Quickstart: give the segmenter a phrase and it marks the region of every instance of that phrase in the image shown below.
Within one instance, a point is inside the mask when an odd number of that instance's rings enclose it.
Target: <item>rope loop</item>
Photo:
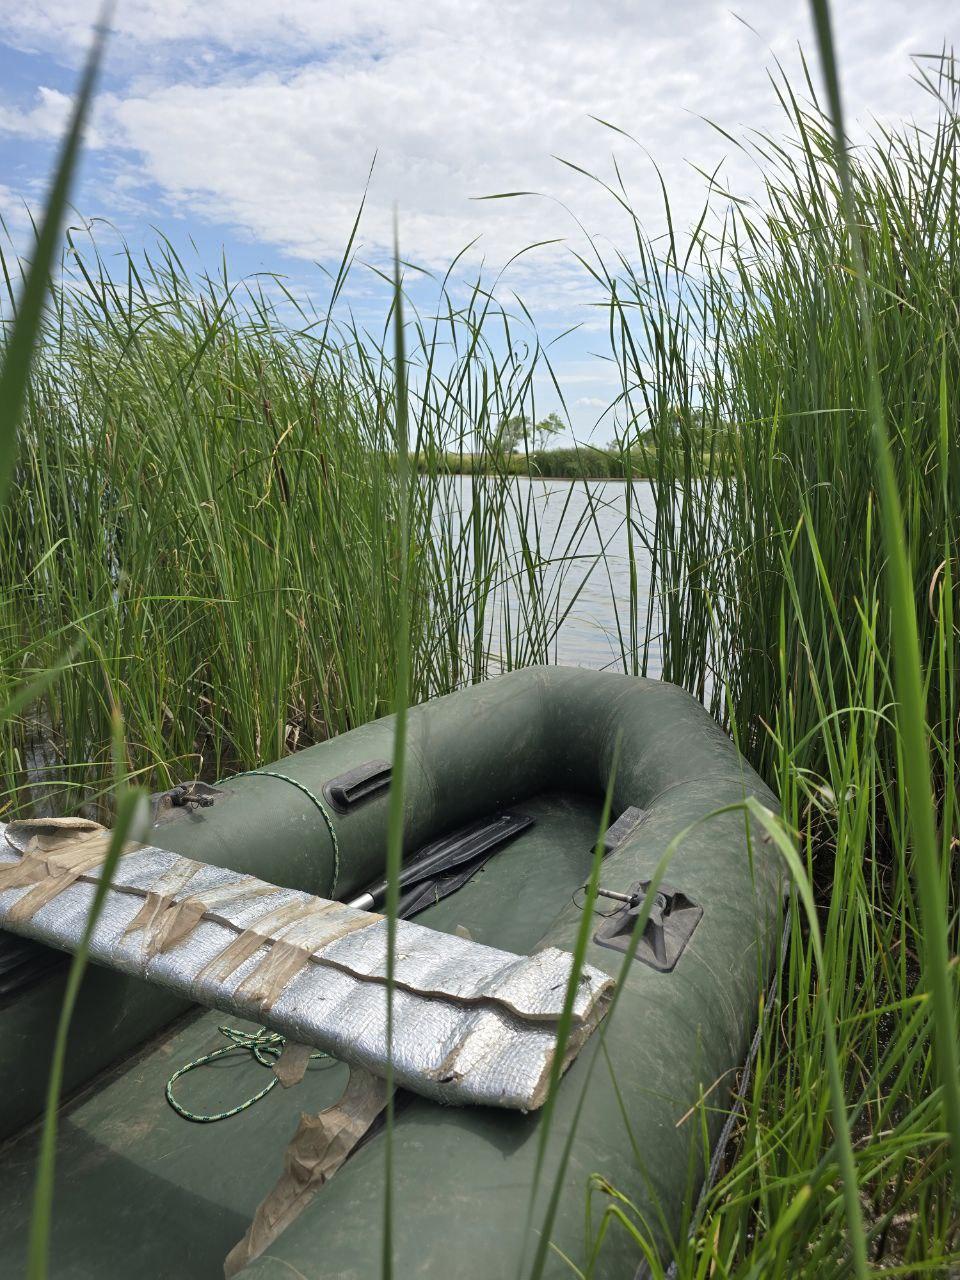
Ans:
[[[176,1098],[173,1091],[178,1080],[195,1069],[237,1052],[249,1052],[256,1064],[271,1069],[281,1055],[286,1042],[284,1036],[261,1029],[254,1033],[227,1026],[219,1026],[217,1031],[231,1043],[191,1061],[177,1070],[168,1080],[165,1091],[166,1101],[182,1118],[197,1123],[213,1123],[238,1115],[265,1097],[280,1082],[275,1075],[264,1088],[233,1108],[216,1113],[199,1113],[191,1111]],[[311,1053],[311,1059],[328,1059],[331,1066],[334,1060],[325,1052]]]
[[[298,780],[275,771],[263,770],[251,770],[232,775],[221,782],[252,776],[274,778],[288,783],[306,796],[321,814],[331,839],[333,852],[333,872],[331,884],[327,897],[332,900],[336,898],[340,869],[340,851],[338,839],[331,815],[321,800],[306,786]]]

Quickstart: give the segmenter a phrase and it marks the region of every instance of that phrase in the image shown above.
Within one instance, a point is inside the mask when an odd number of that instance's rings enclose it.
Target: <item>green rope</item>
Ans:
[[[217,1113],[194,1113],[178,1101],[173,1092],[174,1086],[179,1079],[191,1071],[238,1051],[247,1051],[260,1066],[272,1068],[280,1056],[286,1041],[284,1036],[260,1029],[255,1034],[226,1026],[219,1026],[218,1031],[230,1041],[229,1045],[219,1048],[188,1063],[176,1071],[167,1082],[165,1093],[169,1105],[183,1118],[196,1123],[213,1123],[238,1115],[266,1096],[280,1082],[275,1075],[264,1088],[235,1107]],[[311,1053],[311,1060],[325,1058],[333,1065],[333,1059],[323,1052]]]
[[[333,851],[333,872],[331,885],[327,897],[331,899],[336,898],[340,869],[340,852],[338,840],[333,821],[326,807],[310,789],[297,780],[281,773],[267,770],[252,770],[233,775],[223,781],[229,781],[247,776],[268,777],[281,780],[293,786],[305,795],[314,805],[320,813],[326,825],[331,839]]]
[[[261,1029],[252,1033],[221,1025],[217,1030],[232,1043],[190,1062],[176,1071],[167,1082],[165,1093],[168,1103],[182,1118],[199,1123],[212,1123],[238,1115],[266,1096],[279,1082],[276,1076],[260,1091],[233,1108],[217,1113],[194,1113],[180,1103],[173,1094],[173,1087],[179,1079],[193,1070],[238,1051],[248,1051],[259,1065],[271,1068],[279,1058],[285,1043],[285,1037]],[[302,782],[281,773],[265,770],[255,770],[242,772],[221,780],[217,785],[247,776],[270,777],[286,782],[302,792],[314,805],[321,814],[331,838],[333,853],[333,875],[328,897],[335,900],[340,870],[340,852],[338,839],[332,819],[323,803]],[[318,1052],[311,1055],[311,1060],[330,1057],[326,1053]]]

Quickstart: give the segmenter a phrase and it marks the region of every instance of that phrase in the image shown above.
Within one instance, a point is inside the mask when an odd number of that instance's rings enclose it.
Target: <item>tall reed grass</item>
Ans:
[[[765,174],[764,197],[753,204],[715,192],[693,234],[651,242],[636,222],[636,242],[612,267],[588,263],[608,292],[612,349],[624,375],[619,411],[654,434],[656,522],[633,530],[652,558],[650,615],[661,619],[663,674],[702,696],[781,795],[785,825],[799,848],[818,911],[823,950],[797,910],[775,1016],[767,1019],[738,1134],[692,1238],[678,1247],[678,1275],[709,1275],[942,1274],[960,1257],[955,1172],[951,1167],[958,951],[957,680],[960,662],[955,599],[958,546],[957,418],[960,407],[960,166],[957,66],[947,57],[919,63],[918,78],[939,106],[932,126],[876,127],[864,146],[837,149],[838,96],[829,111],[818,103],[810,76],[802,97],[783,79],[775,85],[787,118],[784,136],[755,139],[749,146]],[[831,1099],[825,1015],[834,1023],[855,1172],[852,1185]],[[623,1199],[598,1188],[614,1229],[643,1232]],[[932,755],[932,796],[909,780],[927,741]],[[904,638],[915,625],[919,658],[916,688],[904,674]],[[889,434],[890,490],[873,441],[884,426]],[[649,635],[622,653],[627,669],[643,669]],[[718,429],[732,442],[732,466],[711,451]],[[925,850],[923,809],[932,803],[936,821]],[[924,945],[942,929],[943,951]],[[633,621],[636,594],[620,605]]]
[[[5,805],[93,806],[109,781],[110,701],[123,709],[132,774],[150,786],[252,766],[386,713],[393,705],[400,605],[410,608],[411,694],[417,701],[503,669],[549,658],[559,618],[562,579],[580,571],[571,547],[541,535],[538,504],[489,445],[493,425],[530,402],[537,359],[516,361],[510,323],[479,291],[465,310],[439,297],[448,314],[443,334],[407,309],[414,414],[408,440],[422,467],[411,505],[411,576],[402,583],[401,498],[392,418],[397,375],[388,326],[378,338],[297,311],[278,279],[240,283],[191,275],[168,243],[140,261],[123,252],[111,263],[83,236],[71,236],[22,424],[15,500],[0,516],[0,624],[3,636],[0,689],[50,665],[65,648],[80,645],[67,678],[1,730]],[[453,450],[481,459],[481,471],[461,478],[449,464]]]

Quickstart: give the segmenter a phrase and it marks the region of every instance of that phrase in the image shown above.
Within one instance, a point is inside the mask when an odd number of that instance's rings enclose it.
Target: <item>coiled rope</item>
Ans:
[[[272,1068],[279,1058],[286,1042],[284,1036],[261,1029],[254,1033],[226,1026],[219,1026],[218,1030],[230,1043],[190,1062],[176,1071],[167,1082],[165,1096],[170,1106],[184,1119],[198,1123],[213,1123],[238,1115],[265,1097],[280,1082],[275,1074],[263,1089],[230,1109],[213,1113],[192,1112],[176,1098],[173,1091],[178,1080],[195,1069],[237,1052],[249,1052],[255,1062],[263,1067]],[[318,1051],[310,1055],[310,1060],[326,1059],[331,1067],[335,1061],[328,1054]]]

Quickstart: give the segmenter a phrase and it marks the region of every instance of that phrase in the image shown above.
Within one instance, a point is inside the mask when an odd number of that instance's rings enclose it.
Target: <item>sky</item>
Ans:
[[[469,243],[459,269],[467,276],[482,266],[503,300],[519,295],[547,340],[579,325],[550,349],[577,438],[605,441],[611,433],[598,418],[614,393],[596,291],[573,255],[589,248],[584,227],[602,252],[629,245],[630,227],[623,211],[588,173],[609,181],[617,164],[645,230],[656,235],[665,217],[654,161],[666,182],[676,224],[690,225],[705,198],[705,173],[717,168],[728,189],[753,197],[761,191],[756,164],[726,137],[782,128],[782,113],[768,76],[779,65],[800,86],[800,46],[817,66],[809,9],[804,0],[749,0],[737,6],[703,0],[366,0],[119,0],[73,205],[82,219],[104,219],[95,234],[109,248],[121,235],[135,251],[164,234],[197,267],[215,267],[224,251],[234,277],[263,270],[282,273],[292,291],[324,307],[330,283],[366,190],[357,259],[375,269],[390,261],[395,213],[403,258],[436,275]],[[99,5],[82,0],[0,0],[0,212],[16,238],[41,200]],[[842,0],[832,6],[848,113],[863,126],[924,112],[927,101],[911,79],[911,57],[954,42],[957,7],[939,0]],[[360,265],[344,299],[373,325],[384,310],[383,290],[375,271]],[[428,310],[436,287],[423,275],[415,299]],[[557,397],[544,379],[538,409],[557,408]],[[515,191],[535,193],[516,200],[482,200],[484,196]],[[510,262],[521,249],[545,241],[551,242]]]

